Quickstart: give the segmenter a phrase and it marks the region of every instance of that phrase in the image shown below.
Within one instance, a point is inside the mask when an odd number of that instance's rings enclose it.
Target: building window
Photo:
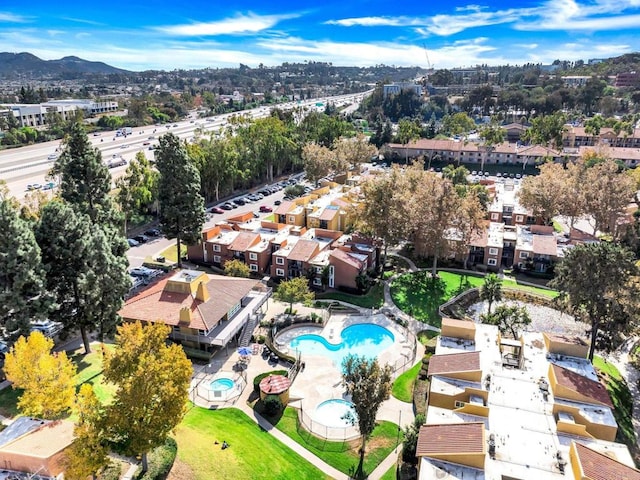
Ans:
[[[523,216],[521,215],[516,215],[516,222],[521,222],[519,223],[523,222]]]
[[[497,260],[495,259],[488,259],[488,265],[491,266],[496,266],[497,264]]]
[[[295,216],[289,216],[289,221],[290,223],[294,223],[295,221]]]
[[[213,262],[216,263],[220,263],[221,261],[221,256],[217,255],[214,255],[213,258]]]
[[[249,259],[251,260],[255,260],[253,261],[257,260],[257,253],[249,253]]]
[[[496,248],[489,248],[489,255],[498,255],[498,249]]]
[[[214,244],[213,247],[213,251],[216,252],[220,252],[221,250],[220,245]]]
[[[277,257],[276,258],[276,264],[279,265],[284,265],[284,257],[279,256]]]
[[[256,264],[250,264],[249,267],[250,267],[250,271],[257,272],[258,270],[258,265]]]
[[[313,279],[313,285],[318,286],[322,286],[322,279],[317,277]]]
[[[528,253],[526,252],[520,252],[519,258],[524,259],[528,258]]]
[[[499,218],[499,214],[495,212],[493,213],[491,213],[491,220],[498,220]]]
[[[282,269],[276,269],[276,275],[280,277],[284,277],[284,270]]]

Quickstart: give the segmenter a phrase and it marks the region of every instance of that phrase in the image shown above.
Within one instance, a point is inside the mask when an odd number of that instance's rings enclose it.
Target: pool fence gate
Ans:
[[[311,443],[317,448],[324,451],[331,451],[342,452],[352,448],[351,442],[360,438],[359,432],[356,426],[334,427],[329,427],[315,420],[305,412],[303,408],[299,408],[296,425],[298,434],[306,441]]]

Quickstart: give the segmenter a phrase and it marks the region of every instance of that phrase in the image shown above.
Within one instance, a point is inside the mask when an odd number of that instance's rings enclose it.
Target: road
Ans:
[[[191,119],[161,126],[148,126],[134,128],[131,135],[124,137],[116,137],[114,132],[102,132],[88,137],[91,144],[99,149],[105,161],[120,156],[129,162],[134,158],[137,152],[142,151],[148,159],[153,159],[153,151],[149,150],[149,145],[157,145],[158,137],[165,133],[170,132],[185,140],[224,129],[232,115],[245,115],[255,119],[270,115],[271,107],[259,107],[234,114],[223,114],[203,119]],[[60,139],[45,143],[0,151],[0,178],[6,181],[11,195],[20,200],[24,198],[29,184],[44,184],[56,158],[52,156],[58,154],[62,146]],[[280,104],[276,107],[286,110],[299,109],[304,113],[316,108],[317,103],[332,103],[339,107],[347,105],[357,104],[372,91],[360,93],[344,95]],[[110,169],[114,180],[125,172],[126,165]]]

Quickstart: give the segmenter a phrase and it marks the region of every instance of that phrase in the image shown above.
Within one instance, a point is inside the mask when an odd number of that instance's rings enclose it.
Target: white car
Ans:
[[[32,321],[31,324],[30,329],[32,332],[39,331],[48,337],[53,337],[61,331],[63,327],[61,323],[50,321],[52,320],[47,319],[42,321]]]
[[[53,154],[48,155],[47,159],[53,161],[57,160],[58,156],[56,153],[51,153]]]

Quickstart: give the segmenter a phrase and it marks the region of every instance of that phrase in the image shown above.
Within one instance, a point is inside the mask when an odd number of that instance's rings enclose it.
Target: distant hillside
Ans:
[[[56,60],[43,60],[28,52],[14,53],[2,52],[0,55],[0,77],[9,78],[62,78],[69,79],[87,74],[108,74],[129,73],[126,71],[106,64],[102,62],[92,62],[73,56],[66,57]]]
[[[578,62],[571,68],[562,69],[564,74],[579,75],[588,75],[607,76],[634,71],[640,71],[640,52],[635,52],[616,57],[604,59],[600,63],[584,64]]]

